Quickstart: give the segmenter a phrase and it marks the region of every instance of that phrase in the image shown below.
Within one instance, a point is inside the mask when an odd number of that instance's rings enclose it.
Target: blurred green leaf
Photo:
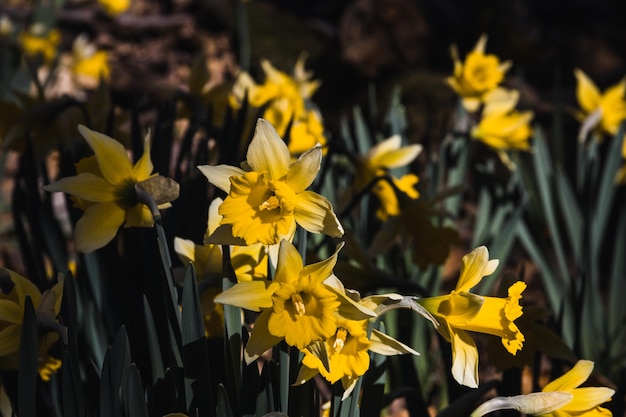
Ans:
[[[36,314],[31,297],[27,295],[24,301],[24,311],[19,352],[18,385],[18,412],[19,416],[28,417],[33,417],[37,416],[36,406],[38,370],[38,348],[39,338]]]
[[[144,317],[146,325],[146,334],[148,341],[148,351],[150,359],[150,363],[152,376],[152,384],[155,385],[160,380],[165,378],[165,371],[163,365],[163,361],[156,331],[156,328],[151,310],[148,302],[145,296],[143,298],[144,313]]]
[[[140,374],[135,364],[132,364],[129,369],[125,392],[124,390],[123,395],[124,403],[127,417],[148,417],[148,413],[146,405],[144,389],[141,380]]]

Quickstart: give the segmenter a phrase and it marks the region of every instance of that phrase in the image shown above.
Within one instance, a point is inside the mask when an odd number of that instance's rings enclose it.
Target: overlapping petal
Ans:
[[[89,129],[83,125],[79,125],[78,130],[88,143],[93,150],[99,166],[104,178],[110,183],[115,185],[122,184],[127,178],[132,178],[133,170],[132,164],[128,157],[127,152],[123,145],[117,141],[103,134]]]
[[[113,185],[102,178],[90,173],[83,173],[76,176],[62,178],[55,182],[44,186],[45,190],[51,192],[63,192],[68,193],[85,200],[93,202],[109,202],[114,200],[116,189]]]
[[[207,178],[209,182],[217,187],[221,190],[227,193],[230,191],[231,185],[230,178],[236,176],[244,175],[245,171],[237,167],[226,165],[219,165],[215,166],[207,165],[198,166],[198,168]]]
[[[288,148],[284,141],[280,138],[273,126],[267,121],[263,119],[258,119],[255,132],[253,139],[249,145],[246,157],[247,162],[251,169],[258,172],[267,172],[272,180],[279,180],[287,174],[291,160]]]
[[[323,233],[333,237],[339,237],[343,236],[344,230],[333,210],[331,203],[324,197],[311,191],[305,191],[298,194],[294,215],[296,222],[309,232],[316,233]]]
[[[75,233],[75,240],[77,249],[82,252],[88,253],[104,246],[114,238],[119,227],[124,223],[125,216],[125,212],[115,201],[105,202],[89,206],[76,224]]]

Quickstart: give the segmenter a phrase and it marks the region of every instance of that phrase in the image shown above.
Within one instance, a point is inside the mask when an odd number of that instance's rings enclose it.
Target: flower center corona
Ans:
[[[293,294],[291,297],[291,301],[298,316],[303,316],[306,312],[306,310],[304,302],[300,294],[298,292],[297,294]]]
[[[344,328],[340,327],[337,331],[336,336],[335,343],[334,341],[333,347],[336,353],[340,353],[343,348],[344,347],[347,336],[347,330]]]
[[[279,201],[277,197],[276,196],[272,196],[269,198],[261,204],[259,206],[259,210],[263,211],[264,210],[273,210],[279,207]]]

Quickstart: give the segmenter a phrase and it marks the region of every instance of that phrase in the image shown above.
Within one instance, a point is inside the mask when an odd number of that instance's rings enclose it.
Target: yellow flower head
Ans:
[[[508,352],[514,355],[522,348],[524,337],[513,321],[522,315],[522,308],[518,303],[527,284],[520,281],[513,284],[508,291],[508,298],[485,297],[468,292],[469,290],[481,281],[483,277],[492,274],[498,266],[498,260],[490,260],[487,248],[483,246],[464,256],[459,280],[455,289],[448,295],[421,299],[417,301],[435,317],[440,325],[436,328],[444,338],[452,343],[453,364],[452,373],[458,383],[471,387],[478,387],[478,352],[475,344],[467,332],[471,331],[489,334],[501,337],[504,346]]]
[[[591,119],[600,132],[608,134],[612,136],[616,134],[620,125],[626,118],[626,77],[619,83],[609,88],[602,95],[592,80],[579,68],[574,71],[577,81],[576,95],[582,111],[578,115],[579,120]]]
[[[85,211],[75,228],[75,240],[77,249],[82,252],[91,252],[104,246],[114,238],[119,227],[153,227],[153,218],[149,208],[138,200],[135,186],[158,175],[152,174],[153,166],[150,157],[150,149],[148,136],[144,143],[144,153],[136,164],[132,164],[123,145],[114,139],[80,125],[78,129],[96,155],[81,160],[77,165],[77,175],[61,179],[44,187],[45,190],[53,192],[64,192],[73,196],[76,205]],[[161,208],[166,208],[175,197],[163,201],[156,199]],[[175,196],[179,193],[175,189]]]
[[[17,369],[19,362],[19,353],[26,296],[30,296],[37,315],[38,321],[50,326],[60,325],[55,321],[60,311],[62,299],[63,285],[62,280],[42,294],[36,286],[29,280],[13,271],[0,267],[0,369]],[[39,355],[39,362],[38,366],[40,377],[45,381],[49,380],[51,373],[55,373],[60,367],[60,361],[47,355],[48,350],[59,338],[56,332],[45,332],[40,335],[38,351]]]
[[[19,38],[21,46],[25,54],[32,56],[42,55],[45,63],[49,64],[54,60],[61,40],[61,36],[58,30],[52,29],[46,31],[44,26],[41,24],[36,24],[31,27],[29,31],[22,33]]]
[[[520,112],[513,110],[518,100],[519,95],[517,91],[509,91],[502,89],[496,89],[485,96],[485,104],[479,124],[473,128],[471,133],[472,137],[482,142],[497,151],[514,150],[521,150],[526,151],[530,149],[529,139],[532,134],[532,130],[529,124],[533,117],[533,113],[529,111]]]
[[[262,311],[253,328],[250,339],[245,349],[246,361],[250,363],[260,356],[265,351],[284,339],[290,345],[303,349],[313,342],[324,340],[332,336],[336,331],[335,316],[340,303],[336,295],[325,286],[323,281],[331,276],[341,244],[331,258],[303,267],[302,259],[296,248],[284,239],[280,244],[275,278],[273,282],[253,281],[239,282],[215,298],[216,302],[234,305],[254,311]]]
[[[594,362],[586,360],[579,360],[571,370],[559,378],[547,384],[541,392],[509,397],[496,397],[484,403],[472,413],[470,417],[479,417],[498,410],[513,409],[525,414],[546,417],[600,416],[607,417],[613,416],[611,411],[599,406],[610,400],[615,391],[606,387],[578,387],[587,380],[593,369]]]
[[[409,164],[418,156],[422,149],[422,145],[414,144],[402,147],[400,135],[395,135],[376,145],[358,159],[355,187],[359,190],[366,186],[375,178],[386,174],[391,169],[403,167]],[[400,215],[400,205],[394,188],[385,180],[378,180],[371,190],[381,204],[381,208],[377,212],[377,216],[383,221],[392,216]],[[417,199],[420,195],[414,187],[420,179],[414,174],[407,174],[400,178],[390,177],[394,185],[410,199]]]
[[[487,40],[487,34],[482,34],[473,50],[466,55],[465,62],[460,62],[458,51],[455,45],[452,46],[451,53],[454,63],[454,68],[453,75],[447,78],[448,83],[463,100],[464,107],[469,111],[475,111],[478,107],[484,95],[489,92],[495,89],[503,79],[506,72],[511,65],[510,61],[500,63],[498,56],[491,54],[485,54],[485,48]]]
[[[98,82],[101,77],[107,81],[110,77],[110,69],[108,61],[108,54],[104,51],[97,51],[94,44],[89,43],[85,35],[79,35],[74,42],[73,49],[72,71],[74,75],[80,79],[86,79],[85,82],[91,84]]]
[[[254,136],[248,149],[245,166],[247,170],[225,165],[198,167],[211,183],[229,194],[219,208],[219,214],[223,216],[221,225],[209,239],[210,243],[240,244],[251,245],[257,243],[272,245],[279,243],[281,239],[292,240],[297,224],[312,233],[324,233],[334,237],[342,237],[343,229],[336,216],[329,201],[317,193],[305,190],[311,185],[320,167],[322,154],[321,146],[317,146],[302,154],[300,158],[292,163],[289,151],[285,143],[278,135],[272,125],[263,119],[259,119]]]
[[[107,14],[111,16],[116,16],[126,11],[130,6],[132,0],[97,0]]]

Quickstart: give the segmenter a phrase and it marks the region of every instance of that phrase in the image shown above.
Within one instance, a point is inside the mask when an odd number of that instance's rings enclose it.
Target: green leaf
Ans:
[[[140,374],[135,364],[132,364],[129,369],[124,398],[124,403],[126,410],[126,415],[129,417],[148,417],[148,413],[146,403],[145,396]]]
[[[583,219],[578,202],[568,179],[562,169],[557,169],[556,173],[557,191],[561,210],[564,216],[565,224],[571,246],[574,253],[574,259],[580,260],[582,255],[583,232]]]
[[[34,417],[37,415],[36,410],[36,399],[38,372],[38,344],[39,340],[36,313],[31,298],[27,295],[25,299],[24,308],[24,312],[19,353],[18,382],[18,415],[21,417]]]
[[[219,384],[217,392],[217,400],[216,417],[234,417],[233,411],[230,406],[230,402],[228,396],[228,394],[223,384]]]
[[[143,298],[144,315],[146,326],[146,334],[148,341],[148,352],[150,359],[152,378],[152,385],[156,384],[158,380],[164,379],[165,373],[162,356],[156,331],[156,328],[151,310],[145,294]]]

